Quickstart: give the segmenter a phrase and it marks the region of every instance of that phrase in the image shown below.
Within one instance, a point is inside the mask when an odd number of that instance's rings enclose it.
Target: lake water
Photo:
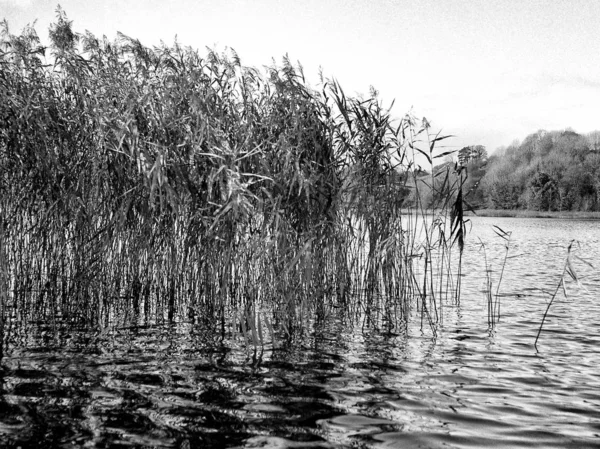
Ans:
[[[149,326],[99,332],[66,328],[57,334],[41,325],[22,337],[22,344],[11,349],[2,361],[0,376],[0,447],[154,447],[177,448],[211,447],[270,448],[431,448],[600,447],[600,222],[474,217],[465,250],[461,305],[446,304],[436,338],[415,319],[402,334],[387,334],[358,325],[351,326],[334,319],[310,325],[304,337],[291,346],[268,346],[258,355],[237,340],[221,342],[213,335],[189,324]],[[484,255],[479,239],[484,242],[494,293],[503,261],[504,241],[495,235],[492,224],[512,233],[510,249],[500,290],[500,320],[493,328],[488,325]],[[560,279],[568,246],[573,239],[572,267],[582,286],[569,279],[566,283],[567,298],[560,292],[549,312],[537,349],[533,345],[544,310]]]

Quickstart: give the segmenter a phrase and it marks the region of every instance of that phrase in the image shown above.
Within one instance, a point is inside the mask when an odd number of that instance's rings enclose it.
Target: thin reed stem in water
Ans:
[[[542,329],[548,314],[550,308],[562,286],[566,298],[567,294],[564,283],[565,276],[570,270],[570,259],[571,249],[574,242],[575,241],[571,241],[567,249],[567,255],[561,275],[558,283],[554,291],[551,296],[548,304],[543,315],[534,343],[534,347],[538,350],[537,343],[539,339]]]

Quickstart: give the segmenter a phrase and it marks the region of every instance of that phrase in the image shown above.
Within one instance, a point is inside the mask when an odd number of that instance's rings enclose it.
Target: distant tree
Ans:
[[[557,136],[554,145],[554,153],[559,153],[567,155],[578,162],[582,162],[589,151],[590,151],[588,141],[585,137],[572,131],[564,131]]]
[[[586,136],[590,150],[593,151],[600,151],[600,131],[594,131],[592,132],[587,134]]]
[[[458,163],[463,166],[465,166],[470,158],[471,147],[463,147],[458,153]]]
[[[530,180],[529,187],[528,209],[544,211],[561,209],[555,206],[559,205],[557,201],[558,193],[558,186],[555,180],[551,176],[544,172],[540,171]]]
[[[494,164],[489,167],[487,172],[481,181],[481,187],[483,190],[483,195],[490,207],[497,209],[517,209],[520,205],[520,198],[522,191],[520,180],[515,174],[515,170],[510,161],[503,158],[498,158]]]
[[[487,160],[488,156],[488,153],[484,145],[477,145],[473,147],[472,148],[472,158],[483,160]]]
[[[487,151],[485,147],[481,145],[476,145],[472,146],[468,146],[461,149],[458,153],[458,161],[461,166],[467,166],[468,162],[474,159],[478,159],[482,161],[487,160],[488,156]]]

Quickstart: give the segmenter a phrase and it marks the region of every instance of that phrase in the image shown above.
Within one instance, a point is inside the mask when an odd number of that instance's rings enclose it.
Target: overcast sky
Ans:
[[[445,145],[457,149],[467,145],[484,144],[490,152],[540,129],[555,130],[570,127],[581,134],[600,128],[600,1],[594,0],[270,0],[61,0],[60,4],[78,32],[90,31],[96,35],[114,39],[119,31],[149,46],[173,42],[176,36],[179,43],[197,48],[203,53],[206,46],[220,51],[228,47],[235,49],[243,64],[258,67],[280,61],[286,53],[292,61],[300,61],[311,84],[316,85],[320,66],[325,76],[337,78],[346,92],[368,94],[370,85],[376,87],[385,105],[395,99],[394,114],[399,117],[411,109],[419,117],[426,117],[434,128],[456,136]],[[37,19],[36,30],[44,42],[48,42],[48,26],[56,17],[57,0],[0,0],[0,18],[7,18],[12,35]]]

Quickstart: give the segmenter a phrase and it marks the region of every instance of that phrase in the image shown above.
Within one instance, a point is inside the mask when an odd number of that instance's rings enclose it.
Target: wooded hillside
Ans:
[[[600,209],[600,132],[596,131],[587,135],[581,135],[571,130],[550,132],[542,131],[529,135],[520,145],[512,145],[498,152],[489,158],[486,172],[481,183],[481,187],[490,207],[499,209],[562,210],[573,210],[596,211]]]
[[[595,131],[584,136],[569,129],[562,131],[539,131],[530,135],[521,143],[516,142],[508,147],[499,149],[489,157],[482,146],[465,147],[458,153],[457,162],[458,167],[466,167],[468,175],[464,190],[466,200],[473,208],[520,209],[543,211],[600,211],[600,131]],[[443,165],[437,167],[433,171],[443,169]]]

